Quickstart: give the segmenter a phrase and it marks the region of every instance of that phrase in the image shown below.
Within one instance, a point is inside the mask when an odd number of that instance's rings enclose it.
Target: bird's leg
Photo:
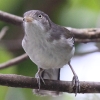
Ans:
[[[41,79],[44,84],[45,84],[44,80],[42,76],[43,76],[44,69],[40,68],[39,69],[37,73],[38,78],[37,76],[37,81],[39,88],[40,91],[41,81]]]
[[[69,61],[68,64],[70,67],[72,71],[74,76],[73,75],[72,84],[73,88],[75,85],[75,96],[76,96],[78,91],[80,91],[80,83],[78,79],[78,77],[75,72],[70,63]]]

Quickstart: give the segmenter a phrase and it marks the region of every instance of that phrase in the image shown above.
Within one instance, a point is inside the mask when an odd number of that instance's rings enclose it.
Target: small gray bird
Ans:
[[[25,33],[25,35],[22,41],[22,46],[29,57],[38,67],[38,71],[36,75],[37,80],[38,78],[39,91],[37,90],[34,91],[39,94],[44,94],[45,96],[45,92],[47,94],[59,94],[58,91],[50,91],[50,92],[45,90],[41,90],[40,87],[40,80],[45,81],[42,79],[51,79],[58,80],[59,78],[59,68],[61,68],[65,65],[68,64],[70,67],[72,71],[74,76],[73,77],[72,84],[73,82],[73,88],[74,86],[76,87],[75,94],[77,94],[77,92],[79,89],[79,82],[78,78],[71,65],[70,64],[70,60],[74,54],[75,49],[74,44],[74,38],[72,33],[67,29],[62,26],[60,26],[56,24],[51,21],[48,15],[41,11],[37,10],[31,10],[24,13],[23,24],[24,29]]]

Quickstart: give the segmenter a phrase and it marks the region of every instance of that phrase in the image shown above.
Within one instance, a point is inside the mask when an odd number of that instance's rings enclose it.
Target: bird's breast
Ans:
[[[68,48],[64,49],[57,46],[57,47],[51,43],[50,43],[47,41],[46,40],[43,36],[42,38],[42,35],[34,33],[35,32],[30,32],[32,33],[28,33],[27,36],[26,34],[22,42],[22,45],[25,51],[33,62],[39,67],[44,68],[42,69],[56,68],[60,68],[64,66],[64,65],[68,63],[68,62],[71,58],[73,55],[74,51],[75,50],[71,48],[71,49]],[[41,34],[43,34],[42,32]]]

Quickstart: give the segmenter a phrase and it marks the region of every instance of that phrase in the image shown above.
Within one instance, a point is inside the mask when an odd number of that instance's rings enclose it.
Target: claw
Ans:
[[[45,85],[45,82],[42,76],[40,76],[40,78]]]
[[[38,86],[39,87],[38,92],[40,89],[40,78],[38,76],[37,80]]]
[[[80,83],[76,74],[74,77],[73,75],[72,86],[75,87],[75,96],[78,94],[76,93],[80,91]]]
[[[45,82],[42,76],[44,70],[40,68],[37,73],[36,75],[37,79],[38,87],[39,87],[38,92],[40,90],[41,82],[42,81],[45,85]]]
[[[72,82],[72,86],[75,87],[75,96],[78,94],[76,93],[80,91],[80,83],[78,77],[75,72],[70,63],[69,61],[68,64],[70,67],[72,71],[74,76],[73,77]]]

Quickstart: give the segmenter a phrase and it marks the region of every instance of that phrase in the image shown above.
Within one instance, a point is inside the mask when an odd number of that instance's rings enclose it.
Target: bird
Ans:
[[[73,82],[73,88],[75,85],[75,96],[79,90],[80,84],[79,86],[79,81],[78,77],[70,63],[72,57],[74,56],[75,48],[74,43],[75,45],[74,39],[74,35],[66,28],[64,26],[58,25],[51,21],[51,20],[47,14],[39,10],[30,10],[26,12],[25,12],[23,16],[23,25],[24,33],[25,33],[24,37],[22,41],[22,46],[24,50],[29,57],[32,61],[33,62],[37,65],[38,69],[38,71],[35,76],[37,78],[39,89],[37,89],[36,88],[35,93],[43,95],[47,95],[49,94],[53,95],[57,95],[61,94],[57,91],[55,91],[41,90],[40,85],[41,87],[41,81],[45,84],[44,79],[50,79],[59,80],[60,69],[65,65],[68,64],[72,71],[73,75],[72,84]]]

